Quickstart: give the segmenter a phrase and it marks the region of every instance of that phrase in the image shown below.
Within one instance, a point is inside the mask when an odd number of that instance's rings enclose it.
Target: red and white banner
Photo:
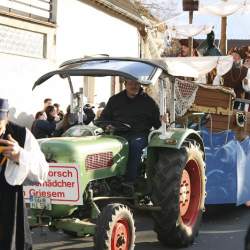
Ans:
[[[24,194],[25,202],[29,204],[31,199],[32,201],[32,197],[38,197],[49,198],[52,204],[80,205],[83,204],[81,185],[80,172],[80,166],[78,165],[65,163],[50,163],[50,168],[47,181],[41,184],[39,183],[34,183],[28,186],[24,186]]]

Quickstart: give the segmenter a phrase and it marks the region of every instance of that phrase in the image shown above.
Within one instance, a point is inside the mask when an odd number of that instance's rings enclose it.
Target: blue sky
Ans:
[[[228,39],[250,39],[250,13],[242,12],[237,13],[239,14],[235,14],[228,17],[228,21],[227,32]],[[194,19],[193,23],[198,24],[210,24],[214,25],[214,29],[216,37],[216,38],[220,38],[220,25],[221,20],[220,17],[209,15],[200,15],[196,13],[198,12],[194,12]],[[182,11],[182,0],[143,0],[145,1],[158,3],[162,5],[163,6],[172,2],[172,6],[173,5],[177,6],[177,10],[180,14]],[[180,18],[180,22],[183,23],[188,23],[188,13],[184,13]],[[218,0],[199,0],[203,3],[209,3],[209,4],[218,2]],[[195,37],[198,38],[204,38],[202,37]],[[241,1],[243,0],[238,0]]]

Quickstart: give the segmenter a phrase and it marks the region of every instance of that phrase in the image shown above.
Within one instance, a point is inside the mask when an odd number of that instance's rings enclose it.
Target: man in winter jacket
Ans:
[[[126,131],[118,131],[114,133],[127,139],[129,143],[129,157],[127,166],[126,181],[128,183],[134,183],[138,174],[140,171],[139,169],[142,151],[147,145],[147,138],[151,128],[153,127],[157,129],[161,126],[159,108],[155,101],[148,95],[143,91],[139,82],[131,80],[125,80],[125,90],[111,97],[108,102],[106,106],[102,112],[100,116],[99,121],[106,121],[112,123],[113,122],[127,124],[130,128]]]

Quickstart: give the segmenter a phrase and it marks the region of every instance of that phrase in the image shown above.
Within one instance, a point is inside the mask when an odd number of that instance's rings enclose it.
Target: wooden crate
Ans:
[[[247,103],[250,105],[250,101],[242,99],[235,99],[234,91],[230,88],[219,86],[204,85],[199,87],[197,91],[195,100],[192,106],[189,111],[194,112],[202,112],[210,114],[208,122],[206,123],[206,127],[213,132],[220,132],[228,130],[228,129],[234,131],[238,140],[243,140],[245,137],[250,135],[250,112],[247,112],[233,109],[234,101],[237,101]],[[247,120],[244,127],[239,127],[236,122],[236,115],[237,111],[245,114]]]
[[[233,105],[233,100],[235,99],[235,95],[232,89],[219,86],[203,85],[205,86],[200,86],[197,91],[195,100],[191,108],[190,107],[190,111],[195,112],[202,112],[214,114],[220,114],[225,115],[230,114],[231,111],[232,113]]]

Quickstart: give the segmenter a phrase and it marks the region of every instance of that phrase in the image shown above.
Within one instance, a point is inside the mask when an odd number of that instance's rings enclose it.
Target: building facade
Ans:
[[[22,125],[30,126],[35,113],[43,108],[43,99],[49,97],[61,105],[64,111],[70,100],[70,92],[67,82],[56,76],[41,86],[32,91],[33,84],[41,75],[57,68],[63,61],[88,55],[105,54],[112,56],[129,56],[136,57],[140,56],[140,35],[139,31],[145,24],[130,1],[118,0],[36,0],[22,1],[6,0],[0,4],[0,55],[1,79],[0,88],[1,96],[10,99],[10,118]],[[95,79],[79,77],[74,80],[77,87],[83,87],[89,102],[94,104],[107,100],[110,94],[116,90],[115,79],[106,78]]]

